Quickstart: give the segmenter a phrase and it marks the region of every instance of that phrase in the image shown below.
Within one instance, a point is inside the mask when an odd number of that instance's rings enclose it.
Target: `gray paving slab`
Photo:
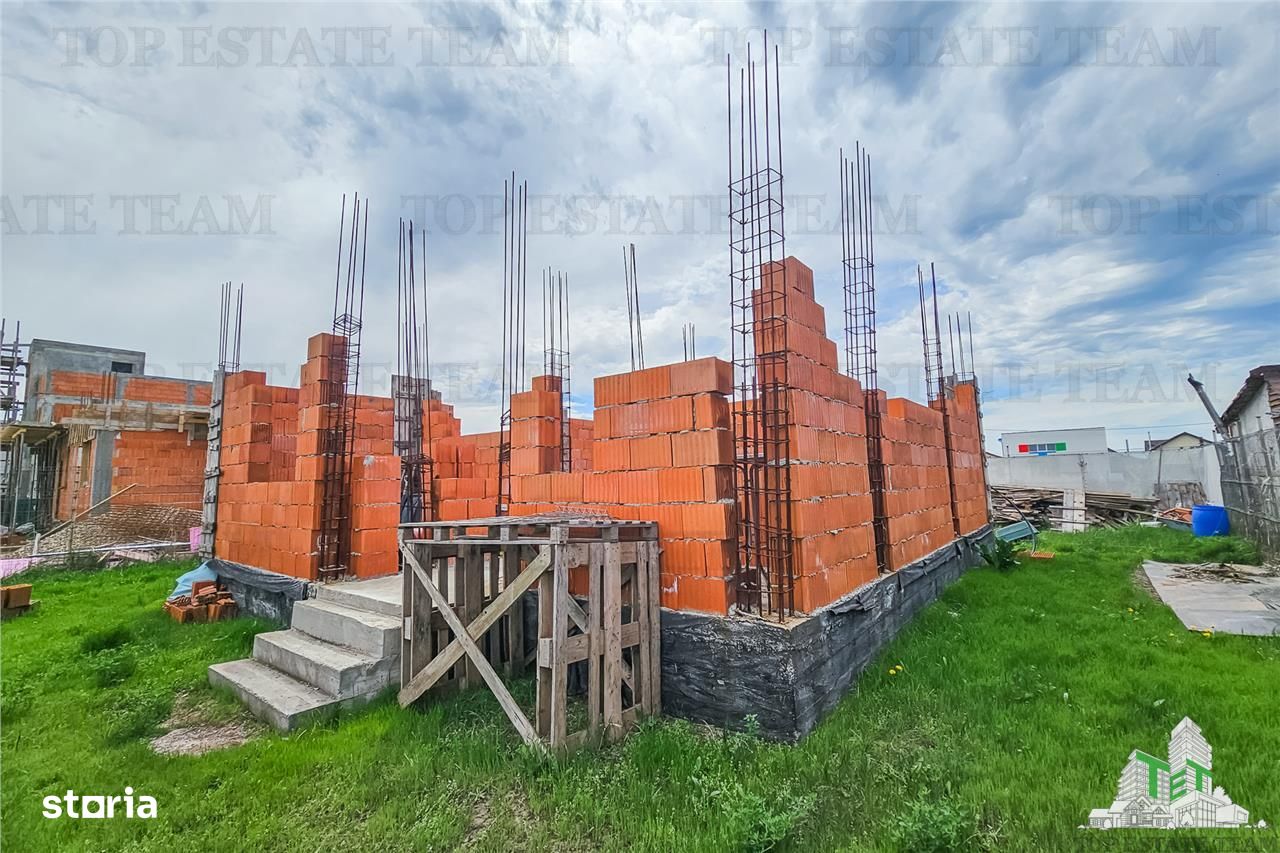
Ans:
[[[1244,573],[1248,574],[1252,582],[1244,582],[1181,576],[1180,572],[1195,565],[1144,561],[1143,569],[1162,601],[1170,607],[1187,628],[1198,630],[1211,629],[1218,632],[1254,636],[1280,635],[1280,577],[1265,575],[1253,567],[1237,567]]]

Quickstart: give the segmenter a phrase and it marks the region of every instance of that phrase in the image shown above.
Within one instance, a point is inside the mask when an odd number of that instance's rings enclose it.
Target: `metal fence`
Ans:
[[[1233,533],[1243,536],[1256,543],[1266,559],[1280,559],[1280,429],[1265,429],[1239,437],[1222,440],[1217,446],[1221,467],[1221,486]]]

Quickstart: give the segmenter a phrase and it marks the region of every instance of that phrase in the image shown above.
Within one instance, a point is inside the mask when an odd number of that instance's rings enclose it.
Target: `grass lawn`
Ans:
[[[207,664],[249,655],[253,634],[270,626],[248,618],[207,625],[175,625],[159,609],[178,567],[146,565],[92,574],[33,573],[41,610],[3,625],[0,680],[2,846],[7,850],[411,850],[448,849],[827,850],[1278,850],[1277,830],[1106,832],[1076,830],[1091,808],[1109,805],[1131,749],[1164,755],[1170,730],[1185,714],[1198,722],[1212,745],[1216,781],[1257,818],[1280,824],[1280,640],[1192,634],[1133,580],[1143,556],[1173,560],[1248,559],[1249,547],[1235,539],[1201,540],[1167,529],[1130,528],[1042,538],[1056,559],[1028,562],[1010,573],[974,569],[906,629],[831,716],[798,746],[779,745],[670,720],[650,721],[621,745],[544,763],[524,751],[494,701],[481,690],[438,705],[401,710],[391,698],[289,737],[266,733],[241,746],[196,757],[157,756],[147,744],[180,692],[187,692],[212,720],[234,717],[240,709],[205,685]],[[125,786],[158,799],[159,816],[152,820],[46,820],[40,814],[48,794],[122,794]],[[516,686],[525,699],[532,691],[527,679]]]

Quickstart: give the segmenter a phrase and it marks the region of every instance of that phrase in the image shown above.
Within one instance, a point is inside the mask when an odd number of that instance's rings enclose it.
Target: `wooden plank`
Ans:
[[[405,552],[407,560],[457,637],[469,660],[473,660],[481,676],[524,741],[541,749],[543,745],[536,732],[488,661],[483,656],[469,634],[441,592],[436,588],[412,552]]]
[[[564,656],[564,647],[568,631],[569,574],[563,543],[552,547],[552,601],[550,638],[552,642],[550,713],[549,741],[552,749],[564,748],[567,732],[567,663]],[[564,535],[566,531],[556,528],[552,533]]]
[[[650,712],[650,673],[654,663],[652,652],[652,614],[649,608],[649,574],[652,569],[649,563],[647,543],[641,543],[636,563],[636,579],[635,586],[636,600],[632,616],[637,620],[640,637],[639,647],[632,658],[637,663],[638,676],[631,680],[633,700],[640,705],[646,712]]]
[[[656,541],[652,540],[646,543],[646,561],[649,567],[647,582],[647,600],[644,605],[649,609],[651,630],[648,637],[649,653],[651,664],[646,674],[647,686],[645,690],[646,702],[643,709],[650,714],[660,714],[662,709],[661,690],[662,666],[661,659],[660,560],[660,544]]]
[[[602,672],[601,655],[603,651],[603,640],[600,621],[602,594],[603,549],[598,545],[591,545],[587,556],[588,578],[588,609],[585,632],[588,638],[588,732],[594,736],[599,729],[601,714],[601,694]]]
[[[603,722],[605,738],[613,739],[621,733],[622,720],[621,689],[622,672],[621,611],[621,587],[622,577],[618,542],[606,542],[602,545],[604,553],[601,616],[601,622],[604,640],[603,661]]]
[[[571,637],[567,637],[562,647],[563,661],[568,665],[589,659],[590,651],[588,635],[579,634]],[[621,640],[620,647],[624,649],[639,645],[640,637],[638,623],[629,623],[621,627]],[[550,663],[551,647],[548,639],[539,641],[540,645],[538,651],[539,659]],[[624,659],[620,664],[623,679],[630,677],[628,664]]]
[[[467,633],[473,640],[483,635],[543,574],[551,562],[545,551],[524,570],[498,597],[494,599],[468,628]],[[410,680],[405,683],[399,693],[400,704],[404,706],[415,700],[449,670],[457,660],[465,654],[463,645],[456,638]],[[438,611],[444,619],[443,611]]]
[[[410,571],[403,571],[401,581],[402,595],[401,600],[402,628],[401,654],[399,663],[401,684],[406,684],[411,680],[413,673],[412,665],[413,655],[413,624],[412,615],[415,611],[412,605],[413,600],[414,574]],[[404,531],[397,531],[399,549],[405,548]]]
[[[513,676],[523,671],[523,607],[517,607],[503,616],[506,661],[505,669],[509,676]],[[502,549],[501,555],[504,589],[512,584],[519,572],[520,550],[519,546],[507,546]]]
[[[537,658],[536,693],[536,710],[535,721],[538,733],[545,738],[549,738],[552,726],[552,675],[554,662],[549,652],[545,660]],[[544,572],[540,577],[538,583],[538,633],[533,654],[538,655],[538,646],[544,639],[549,640],[552,632],[554,587],[553,572]]]

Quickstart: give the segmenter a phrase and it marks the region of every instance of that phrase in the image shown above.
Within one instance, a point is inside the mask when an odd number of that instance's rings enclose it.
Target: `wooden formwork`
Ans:
[[[592,738],[616,739],[634,724],[638,714],[657,714],[660,709],[659,549],[656,524],[568,514],[403,524],[399,530],[400,549],[405,561],[400,704],[407,705],[429,692],[436,694],[485,682],[526,743],[554,749],[576,746]],[[516,703],[497,672],[517,676],[529,662],[537,662],[537,699],[532,721]],[[570,732],[570,667],[581,664],[586,673],[586,727]],[[525,638],[523,597],[537,588],[537,636]]]

